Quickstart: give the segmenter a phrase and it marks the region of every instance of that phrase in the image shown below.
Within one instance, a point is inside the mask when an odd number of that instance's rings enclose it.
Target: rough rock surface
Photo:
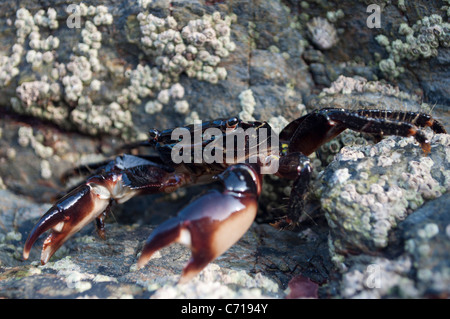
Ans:
[[[449,134],[437,134],[432,138],[433,148],[428,156],[423,156],[423,152],[412,139],[387,138],[376,144],[363,147],[349,147],[343,148],[336,158],[322,173],[318,178],[316,191],[326,215],[330,228],[334,249],[338,252],[367,252],[386,247],[389,242],[389,233],[400,221],[423,204],[427,200],[431,200],[439,197],[450,191],[450,164],[448,156],[450,152],[450,145]]]
[[[332,266],[329,261],[326,235],[311,234],[311,230],[305,233],[281,232],[268,225],[254,225],[237,244],[207,267],[200,275],[190,282],[182,285],[177,285],[177,281],[182,269],[189,258],[190,250],[178,244],[163,249],[153,257],[147,266],[140,270],[136,270],[136,261],[143,242],[151,232],[154,226],[112,223],[107,225],[107,238],[104,242],[96,236],[93,227],[88,227],[76,235],[57,252],[50,262],[43,266],[39,263],[42,238],[32,250],[29,261],[24,262],[21,257],[23,244],[30,229],[36,220],[50,205],[37,205],[12,194],[3,189],[0,194],[3,199],[0,208],[0,261],[0,291],[3,298],[205,298],[284,298],[288,293],[287,284],[291,278],[302,273],[309,276],[316,282],[325,282]]]

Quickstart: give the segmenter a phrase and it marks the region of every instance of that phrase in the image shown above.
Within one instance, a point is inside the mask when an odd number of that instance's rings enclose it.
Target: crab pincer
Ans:
[[[51,230],[51,232],[44,242],[41,254],[41,263],[46,264],[50,258],[61,246],[66,241],[74,234],[86,225],[101,215],[107,208],[110,203],[110,193],[107,188],[92,181],[79,186],[62,198],[43,215],[31,231],[24,245],[23,256],[25,260],[28,258],[31,248],[38,238],[47,230]]]
[[[181,210],[178,215],[157,227],[147,239],[137,264],[139,269],[145,266],[155,252],[172,243],[177,242],[188,246],[191,250],[191,258],[184,267],[179,283],[185,283],[195,276],[212,261],[222,254],[242,237],[249,228],[254,220],[257,210],[257,202],[261,189],[261,178],[251,166],[244,164],[240,164],[229,167],[216,177],[223,185],[223,191],[211,190],[197,198]]]

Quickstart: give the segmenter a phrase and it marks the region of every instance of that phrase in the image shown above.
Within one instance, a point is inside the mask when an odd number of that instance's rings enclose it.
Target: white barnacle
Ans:
[[[167,43],[167,44],[165,48],[165,52],[167,52],[169,54],[173,53],[175,50],[175,45],[171,42]]]
[[[182,114],[187,114],[189,110],[189,105],[187,101],[185,100],[180,100],[182,101],[177,101],[174,106],[176,112]]]
[[[168,16],[166,20],[168,27],[172,29],[176,30],[177,25],[177,21],[171,16]]]
[[[36,50],[40,50],[41,48],[41,41],[38,39],[33,39],[29,41],[29,44],[32,49]]]
[[[102,40],[102,36],[101,32],[100,32],[96,30],[95,31],[91,33],[90,37],[92,41],[98,42]]]
[[[216,30],[219,37],[228,37],[230,36],[230,32],[231,30],[229,26],[224,23],[218,23],[217,25],[216,23],[215,30]]]
[[[32,31],[29,35],[29,39],[32,40],[40,40],[41,35],[40,34],[38,31]]]
[[[35,68],[41,66],[42,62],[42,54],[43,56],[42,52],[36,52],[33,60],[32,65]]]
[[[220,57],[213,55],[212,55],[205,61],[208,65],[213,66],[215,66],[220,63]]]
[[[53,36],[51,40],[51,49],[57,49],[59,46],[60,42],[59,38]]]
[[[111,25],[113,21],[113,17],[112,14],[108,13],[104,15],[103,24],[107,25]]]
[[[23,53],[23,46],[17,43],[15,43],[12,48],[12,52],[14,53],[21,54]]]
[[[90,84],[90,86],[91,90],[95,91],[99,91],[101,87],[101,82],[99,80],[95,79],[93,79]]]
[[[160,91],[157,97],[158,101],[162,103],[163,104],[167,104],[169,102],[170,98],[170,94],[168,89],[165,89]]]
[[[204,65],[202,71],[203,69],[203,72],[210,74],[214,72],[214,71],[213,67],[206,65]]]
[[[254,108],[256,104],[256,102],[253,96],[253,93],[251,89],[249,89],[242,91],[239,95],[240,103],[244,111],[250,114],[253,114]]]
[[[150,101],[146,103],[145,108],[146,113],[153,114],[161,111],[163,107],[163,105],[157,101]]]
[[[229,51],[227,49],[223,48],[222,49],[216,50],[216,55],[220,57],[224,58],[229,56]]]
[[[316,17],[306,24],[311,37],[311,41],[321,49],[325,50],[329,49],[335,45],[338,41],[337,33],[334,25],[329,22],[325,18]]]
[[[177,83],[173,84],[169,91],[170,92],[170,96],[175,99],[182,99],[184,96],[185,92],[184,88],[181,84]]]
[[[52,52],[51,51],[47,51],[43,53],[42,57],[44,62],[48,64],[49,64],[54,60],[54,56]]]
[[[218,83],[219,79],[219,78],[216,73],[215,73],[211,71],[212,72],[207,73],[206,71],[204,77],[206,81],[210,82],[210,83],[214,84]]]
[[[93,21],[96,26],[100,26],[102,23],[102,19],[103,19],[101,15],[98,14],[94,16]]]
[[[92,16],[96,14],[97,10],[97,8],[95,6],[91,5],[90,5],[87,10],[87,14],[88,16]]]
[[[50,92],[51,92],[53,96],[59,96],[61,88],[60,89],[60,84],[56,83],[58,82],[54,82],[50,84]]]
[[[92,73],[90,69],[83,69],[79,74],[80,80],[84,83],[86,83],[90,81],[92,77]]]
[[[215,69],[217,70],[215,71],[220,81],[221,80],[225,80],[227,76],[227,72],[225,68],[223,67],[219,67]]]
[[[203,33],[206,37],[208,41],[210,41],[216,38],[216,33],[213,28],[208,28],[204,30]]]
[[[45,179],[47,179],[51,178],[52,174],[50,163],[46,160],[42,160],[40,164],[41,173],[41,177]]]
[[[108,9],[107,7],[103,5],[100,5],[96,7],[96,12],[97,14],[108,13]]]
[[[188,52],[195,55],[198,53],[198,49],[193,45],[188,45],[187,48],[187,52]]]
[[[78,45],[77,46],[79,51],[84,53],[89,51],[90,48],[88,44],[84,43],[78,43]]]
[[[34,50],[29,50],[27,53],[26,57],[26,61],[29,63],[33,63],[34,60],[36,55],[36,51]]]
[[[200,52],[199,50],[197,57],[202,61],[206,61],[210,58],[210,54],[209,52],[205,50],[201,50]]]
[[[212,20],[216,21],[216,22],[221,20],[221,13],[217,11],[215,11],[212,15]]]
[[[231,42],[226,43],[225,45],[225,49],[227,49],[229,51],[234,51],[236,49],[236,45],[235,43],[230,41]]]
[[[47,11],[47,15],[48,19],[52,20],[56,20],[57,16],[57,13],[55,9],[53,8],[48,8]]]
[[[180,43],[176,45],[174,51],[178,54],[182,54],[186,51],[186,47],[184,43]]]
[[[141,43],[146,46],[150,47],[154,44],[153,43],[152,39],[148,36],[145,36],[141,38]]]

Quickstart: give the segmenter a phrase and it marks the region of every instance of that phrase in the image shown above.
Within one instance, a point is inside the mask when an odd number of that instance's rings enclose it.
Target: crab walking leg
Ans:
[[[146,193],[170,192],[189,182],[183,175],[168,171],[157,164],[147,161],[129,155],[116,158],[102,174],[92,176],[83,184],[77,187],[61,199],[42,216],[30,233],[25,243],[22,258],[27,259],[34,243],[45,231],[52,230],[44,242],[41,257],[41,263],[45,264],[64,242],[86,225],[95,220],[100,238],[105,238],[103,221],[112,201],[123,203],[134,196]]]
[[[280,158],[279,163],[279,168],[277,175],[283,178],[294,180],[292,187],[291,194],[289,198],[289,208],[286,217],[273,225],[275,227],[280,229],[294,225],[298,222],[298,214],[304,210],[305,202],[312,173],[312,169],[309,158],[301,153],[296,152],[294,153],[290,153]]]
[[[190,248],[192,254],[190,259],[184,268],[180,279],[180,283],[186,282],[195,276],[212,261],[226,251],[242,237],[249,228],[254,220],[257,210],[257,202],[261,189],[261,178],[252,167],[245,164],[238,164],[230,167],[216,177],[224,186],[223,191],[211,190],[189,204],[179,212],[178,216],[167,221],[156,228],[147,240],[137,264],[138,268],[144,267],[155,252],[168,245],[175,242],[182,243]]]
[[[436,133],[446,133],[445,129],[442,124],[428,115],[423,113],[373,110],[358,110],[350,111],[345,109],[331,108],[326,108],[314,112],[299,118],[295,120],[285,127],[280,134],[280,141],[287,143],[290,152],[300,152],[307,156],[314,152],[321,145],[332,139],[347,129],[359,132],[374,134],[382,136],[387,135],[394,135],[406,137],[413,136],[420,145],[425,154],[429,153],[431,149],[430,143],[423,132],[418,128],[423,127],[429,127]]]

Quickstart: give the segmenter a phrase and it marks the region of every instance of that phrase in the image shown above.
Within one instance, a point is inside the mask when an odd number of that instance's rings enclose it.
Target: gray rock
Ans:
[[[447,298],[449,294],[449,265],[448,228],[450,215],[448,209],[449,193],[429,202],[400,222],[397,229],[393,230],[391,247],[381,252],[377,256],[361,254],[348,256],[345,260],[345,267],[339,280],[330,283],[328,288],[333,287],[340,291],[341,297],[349,298]]]
[[[448,209],[448,204],[450,200],[450,194],[447,193],[439,198],[426,204],[405,219],[399,226],[399,231],[406,253],[411,256],[412,265],[415,270],[415,278],[416,286],[421,295],[432,297],[447,297],[450,293],[450,267],[449,262],[450,258],[449,254],[450,250],[449,242],[450,232],[450,213]]]
[[[137,271],[136,263],[142,244],[154,227],[136,224],[128,225],[114,223],[106,225],[107,237],[106,241],[101,240],[94,234],[93,225],[84,229],[67,242],[45,266],[39,264],[39,255],[43,239],[40,239],[31,252],[29,261],[22,261],[21,254],[23,244],[34,222],[47,209],[49,205],[36,205],[6,191],[0,191],[0,195],[8,200],[2,202],[0,209],[0,254],[2,263],[0,265],[0,285],[1,297],[8,298],[167,298],[283,298],[286,294],[287,282],[300,271],[316,273],[316,280],[326,281],[325,274],[317,277],[317,268],[311,266],[309,261],[312,255],[321,260],[327,259],[326,237],[321,239],[316,236],[300,236],[290,231],[280,232],[268,225],[253,225],[243,238],[226,253],[209,265],[195,278],[187,284],[177,285],[178,278],[191,253],[188,249],[178,244],[167,247],[156,253],[145,268]],[[300,252],[304,250],[311,252],[306,255]]]
[[[448,177],[450,173],[450,164],[448,156],[450,149],[449,134],[438,134],[432,137],[432,151],[428,156],[424,156],[422,149],[410,138],[389,137],[379,143],[362,147],[344,147],[336,158],[321,174],[318,179],[316,191],[326,215],[331,232],[333,247],[338,254],[343,253],[368,252],[386,247],[389,243],[389,232],[402,220],[428,200],[436,198],[449,191],[450,186]]]
[[[413,58],[398,51],[394,44],[407,41],[398,28],[407,19],[411,26],[434,14],[445,15],[437,1],[424,6],[416,2],[383,3],[383,24],[381,29],[369,29],[364,24],[368,16],[365,2],[248,1],[224,2],[208,5],[196,0],[188,1],[151,1],[146,9],[135,1],[109,1],[105,4],[113,19],[106,15],[95,23],[93,14],[83,17],[81,28],[67,28],[69,1],[47,1],[45,7],[56,10],[58,27],[51,26],[53,11],[38,12],[42,7],[33,0],[0,3],[0,28],[3,57],[0,66],[0,249],[0,295],[7,298],[55,298],[98,297],[103,298],[240,297],[258,297],[282,298],[290,295],[286,289],[292,278],[309,278],[320,285],[319,297],[399,297],[448,296],[448,248],[446,244],[448,217],[431,204],[448,201],[449,184],[448,136],[434,137],[432,153],[426,158],[410,139],[390,138],[374,146],[360,135],[343,134],[335,141],[324,146],[313,161],[317,168],[313,188],[327,219],[305,218],[299,233],[279,232],[266,225],[254,224],[245,237],[211,265],[191,283],[180,286],[175,283],[190,253],[183,246],[172,246],[162,251],[144,269],[137,271],[134,266],[142,244],[153,228],[179,209],[189,198],[201,191],[201,187],[169,195],[134,199],[114,210],[117,221],[107,225],[108,239],[102,242],[95,235],[92,226],[84,229],[58,251],[47,266],[39,266],[39,242],[26,263],[21,258],[23,244],[32,226],[56,195],[67,186],[61,185],[59,177],[64,171],[83,163],[100,161],[115,154],[122,141],[110,136],[141,140],[150,127],[163,129],[180,125],[198,118],[203,120],[242,114],[244,103],[241,93],[251,97],[249,119],[270,120],[280,115],[283,123],[298,117],[305,111],[323,107],[370,107],[432,112],[448,127],[448,45],[443,42],[428,57]],[[184,70],[179,74],[170,73],[164,58],[173,57],[170,47],[164,54],[156,54],[148,41],[144,45],[139,13],[166,19],[170,14],[177,22],[177,32],[194,20],[200,20],[220,11],[222,21],[231,21],[230,30],[222,29],[228,52],[221,57],[218,66],[226,69],[226,78],[216,82],[210,71],[217,72],[216,65],[199,75]],[[258,221],[272,220],[274,208],[282,212],[289,186],[285,181],[267,177]],[[339,41],[328,50],[319,51],[312,42],[307,25],[315,17],[327,18]],[[181,84],[189,113],[177,113],[174,98],[161,111],[149,115],[146,102],[158,100],[158,95],[173,84]],[[139,97],[122,91],[132,86],[130,72],[138,70],[138,65],[153,67],[163,86],[149,93],[138,76]],[[89,19],[101,35],[101,50],[83,51],[91,44],[82,37]],[[30,23],[25,11],[17,12],[20,7],[25,8],[38,26],[40,38],[23,29],[22,21]],[[67,83],[64,73],[83,75],[82,93],[77,96],[77,81]],[[90,61],[92,74],[85,72],[82,56],[91,57],[99,57]],[[385,35],[387,46],[381,44],[376,35]],[[418,38],[425,30],[416,28],[413,38]],[[385,63],[392,53],[394,64]]]

